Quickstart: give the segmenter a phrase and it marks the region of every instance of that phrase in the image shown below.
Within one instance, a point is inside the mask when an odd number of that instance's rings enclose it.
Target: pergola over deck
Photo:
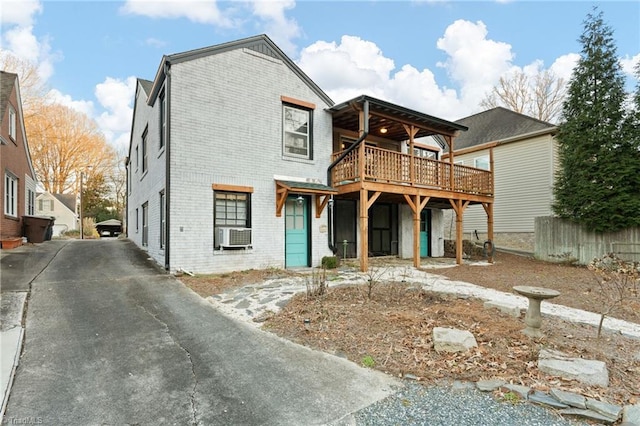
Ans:
[[[427,206],[444,209],[453,208],[456,213],[456,262],[462,264],[463,218],[464,209],[471,204],[482,204],[487,214],[489,240],[493,240],[493,172],[493,153],[490,154],[490,171],[454,164],[454,140],[459,131],[466,131],[467,127],[364,95],[328,109],[333,115],[333,128],[354,132],[360,137],[347,149],[333,153],[333,161],[328,170],[328,185],[337,189],[339,195],[346,198],[358,198],[360,203],[360,264],[362,272],[368,270],[368,210],[377,200],[408,204],[413,211],[413,252],[414,266],[420,267],[420,218],[422,210]],[[433,135],[451,154],[447,162],[413,155],[415,139]],[[396,143],[408,142],[408,153],[369,146],[365,142],[374,135]]]

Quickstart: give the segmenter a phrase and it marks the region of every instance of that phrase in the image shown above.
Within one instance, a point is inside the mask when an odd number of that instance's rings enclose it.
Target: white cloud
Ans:
[[[218,7],[216,0],[174,1],[176,0],[127,0],[120,10],[124,13],[138,15],[147,16],[153,18],[185,18],[197,23],[206,24],[213,24],[222,27],[231,27],[233,23]]]
[[[129,142],[129,135],[133,111],[131,104],[134,97],[136,82],[136,78],[131,76],[125,80],[121,80],[108,77],[101,83],[96,86],[95,95],[99,103],[105,110],[96,119],[108,142],[117,148],[121,148],[121,145],[127,146]]]
[[[484,23],[480,21],[474,23],[463,20],[457,20],[446,28],[444,36],[437,41],[437,47],[445,52],[450,57],[444,62],[437,65],[445,68],[452,79],[460,84],[461,97],[468,103],[478,103],[497,81],[501,75],[510,69],[514,55],[509,44],[487,39],[488,32]]]
[[[296,20],[291,18],[286,18],[285,11],[295,8],[295,0],[289,0],[275,1],[273,0],[254,0],[252,3],[252,13],[263,23],[259,26],[261,32],[267,33],[281,49],[289,55],[295,53],[296,47],[292,40],[300,36],[301,30]]]
[[[0,13],[0,23],[4,25],[13,24],[20,26],[30,26],[33,22],[33,16],[37,13],[42,13],[42,5],[40,1],[18,0],[2,0],[2,13]]]
[[[445,36],[438,41],[438,47],[449,55],[447,62],[437,65],[446,68],[458,86],[459,91],[438,84],[432,71],[428,69],[419,70],[407,63],[397,71],[393,60],[389,58],[373,43],[354,36],[342,36],[340,43],[319,41],[303,49],[300,56],[299,64],[304,71],[338,103],[362,94],[366,94],[448,119],[456,119],[477,111],[479,102],[497,81],[501,74],[512,68],[511,62],[513,55],[508,44],[488,40],[486,28],[481,22],[475,24],[465,21],[457,21],[446,29]]]
[[[572,76],[573,70],[577,64],[578,60],[580,59],[580,55],[576,53],[570,53],[559,57],[555,60],[553,64],[549,67],[550,69],[556,77],[561,78],[568,82]]]
[[[56,89],[51,89],[48,94],[48,99],[53,103],[61,104],[81,113],[85,114],[90,117],[92,117],[94,113],[94,105],[92,101],[78,100],[73,100],[70,95],[64,94]]]
[[[626,56],[620,60],[623,71],[626,74],[633,76],[635,75],[635,69],[636,65],[640,64],[640,53],[639,53],[632,57]]]
[[[151,46],[151,47],[160,48],[166,46],[167,44],[166,42],[152,37],[148,37],[144,42],[144,45]]]

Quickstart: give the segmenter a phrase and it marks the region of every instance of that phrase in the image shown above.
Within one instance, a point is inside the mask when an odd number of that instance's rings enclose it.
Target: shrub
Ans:
[[[588,268],[594,273],[599,286],[595,296],[599,298],[601,308],[599,312],[601,316],[598,329],[598,337],[600,337],[603,323],[605,317],[614,313],[624,304],[630,301],[640,299],[640,263],[627,261],[620,259],[616,254],[610,253],[600,258],[595,258],[589,263]]]
[[[321,264],[324,269],[335,269],[338,267],[339,261],[338,257],[336,256],[326,256],[322,258]]]

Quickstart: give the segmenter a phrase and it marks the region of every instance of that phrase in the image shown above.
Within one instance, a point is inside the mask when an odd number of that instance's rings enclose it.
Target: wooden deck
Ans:
[[[464,194],[479,196],[479,198],[493,197],[493,179],[491,171],[430,159],[415,156],[365,145],[364,149],[356,149],[346,155],[332,170],[332,185],[341,192],[340,187],[357,182],[372,182],[399,185],[397,193],[408,193],[404,187],[417,187],[439,191],[450,192],[453,199],[466,198]],[[333,160],[337,159],[343,152],[333,153]]]

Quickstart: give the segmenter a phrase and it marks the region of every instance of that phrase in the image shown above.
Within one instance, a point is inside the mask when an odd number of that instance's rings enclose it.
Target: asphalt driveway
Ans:
[[[345,360],[299,346],[220,314],[212,306],[172,277],[157,269],[144,253],[127,240],[77,240],[63,244],[32,282],[27,314],[24,347],[5,415],[4,421],[31,419],[43,424],[142,424],[307,425],[332,423],[392,393],[400,383],[385,375],[359,367]]]

